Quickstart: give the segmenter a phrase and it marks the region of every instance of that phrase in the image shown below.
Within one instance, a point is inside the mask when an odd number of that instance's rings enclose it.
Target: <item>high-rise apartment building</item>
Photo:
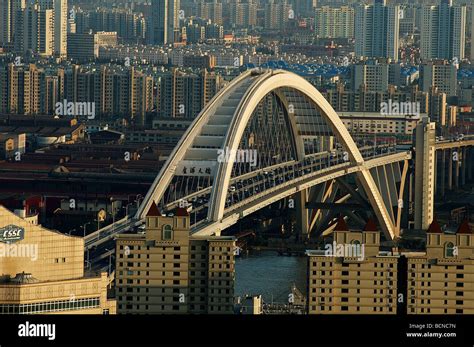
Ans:
[[[179,40],[180,26],[180,0],[152,0],[151,4],[152,6],[151,16],[147,20],[150,26],[148,31],[149,37],[149,43],[154,44],[168,44],[176,42]]]
[[[471,30],[471,47],[470,56],[471,64],[474,60],[474,5],[473,8],[471,10],[471,23],[472,27]]]
[[[340,84],[337,88],[322,91],[322,94],[336,111],[341,112],[380,112],[382,103],[386,104],[390,102],[404,103],[408,102],[413,103],[418,103],[420,106],[420,114],[426,113],[433,119],[441,119],[446,116],[445,112],[446,106],[446,94],[439,92],[436,88],[432,88],[427,92],[418,90],[418,86],[414,86],[412,90],[402,91],[391,88],[383,92],[367,91],[363,89],[355,90],[345,90]]]
[[[296,15],[305,17],[308,16],[312,16],[314,12],[314,10],[317,6],[318,2],[317,0],[290,0],[289,2],[292,6],[293,10],[294,10]]]
[[[11,26],[13,15],[11,5],[11,0],[5,0],[0,3],[0,45],[4,46],[9,44],[11,42],[12,38]]]
[[[123,40],[135,43],[144,41],[146,29],[145,17],[141,14],[135,13],[130,9],[109,9],[99,8],[92,11],[78,11],[76,14],[76,31],[79,33],[87,33],[91,30],[94,32],[99,32],[103,31],[108,32],[117,32],[117,36]]]
[[[239,0],[229,4],[230,8],[229,10],[230,16],[230,24],[235,27],[244,27],[246,28],[255,26],[257,23],[257,11],[258,7],[255,0],[246,0],[244,1]]]
[[[376,61],[369,61],[362,63],[352,65],[352,84],[353,90],[358,90],[361,88],[368,91],[384,92],[388,90],[389,78],[389,71],[390,65],[388,64],[379,63]]]
[[[397,297],[398,291],[397,275],[399,256],[386,252],[380,252],[380,234],[374,222],[370,219],[363,231],[350,231],[342,217],[340,217],[333,233],[333,242],[326,246],[324,250],[307,251],[308,259],[308,314],[397,314]]]
[[[53,11],[54,33],[54,55],[62,57],[66,57],[67,53],[67,33],[68,11],[68,4],[67,0],[39,0],[39,2],[41,9],[50,9]]]
[[[440,92],[446,93],[448,97],[457,95],[457,66],[446,61],[433,61],[431,62],[420,65],[420,69],[419,86],[422,91],[430,91],[433,87],[437,88]]]
[[[191,119],[197,116],[204,107],[219,90],[223,85],[222,76],[211,73],[204,70],[199,73],[192,73],[174,69],[173,71],[164,73],[157,77],[158,99],[158,115],[162,117],[167,117],[186,118]]]
[[[423,6],[421,9],[420,36],[420,54],[423,59],[431,59],[435,58],[460,61],[465,57],[466,25],[466,6],[453,6],[452,0],[442,0],[440,5],[434,6]]]
[[[128,117],[131,121],[138,125],[144,125],[147,113],[151,112],[154,105],[153,84],[153,77],[140,71],[136,71],[134,67],[123,69],[103,66],[99,69],[80,68],[79,66],[74,65],[65,71],[58,72],[59,79],[62,80],[63,91],[59,90],[58,94],[68,101],[75,102],[94,102],[97,115],[119,115],[123,117]]]
[[[400,8],[399,17],[399,29],[400,35],[413,34],[415,30],[416,24],[416,18],[420,10],[417,4],[406,4]]]
[[[288,4],[287,0],[270,0],[265,6],[265,24],[264,22],[265,29],[276,30],[281,30],[285,29],[287,24],[290,19],[296,19],[294,11],[291,6]]]
[[[198,4],[198,17],[205,19],[210,19],[214,23],[222,25],[223,23],[223,4],[215,0],[211,2],[202,0]]]
[[[42,102],[41,101],[41,94],[44,81],[44,71],[37,68],[34,64],[18,66],[14,64],[9,64],[0,68],[0,81],[5,82],[0,85],[1,90],[0,95],[0,108],[1,112],[32,115],[41,113]]]
[[[416,127],[416,134],[415,149],[416,153],[415,172],[415,201],[414,212],[415,228],[425,230],[429,227],[430,223],[433,221],[434,213],[435,173],[436,172],[435,161],[436,150],[435,147],[436,123],[430,122],[426,116]]]
[[[324,6],[315,9],[315,33],[318,37],[325,38],[354,38],[354,8],[347,6],[337,7]]]
[[[49,56],[53,55],[54,51],[54,11],[51,9],[46,9],[42,7],[37,3],[31,3],[23,10],[19,10],[17,15],[16,26],[16,31],[18,34],[15,40],[15,49],[19,52],[27,52],[29,51],[40,55]]]
[[[118,301],[118,313],[131,314],[182,314],[186,313],[217,314],[233,314],[235,238],[231,237],[211,237],[203,238],[190,236],[190,217],[185,208],[178,208],[173,216],[162,215],[154,203],[146,215],[146,231],[135,234],[123,234],[118,237],[116,247],[116,294]]]
[[[374,5],[361,5],[356,7],[355,14],[355,51],[357,56],[361,57],[381,57],[390,58],[394,60],[398,60],[399,39],[399,6],[387,5],[385,0],[375,0]]]
[[[7,45],[12,45],[14,41],[18,34],[16,24],[18,12],[19,10],[23,10],[26,6],[26,0],[2,0],[0,3],[0,45],[6,46]]]
[[[102,46],[116,46],[117,42],[117,32],[97,32],[95,33],[71,33],[68,36],[68,44],[69,48],[68,53],[68,57],[77,61],[82,62],[91,61],[99,57],[99,48]]]

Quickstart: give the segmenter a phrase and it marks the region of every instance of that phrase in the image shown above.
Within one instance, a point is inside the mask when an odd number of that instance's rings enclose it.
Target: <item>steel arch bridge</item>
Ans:
[[[374,146],[365,147],[353,139],[337,114],[317,89],[304,79],[295,74],[281,70],[250,70],[236,78],[213,98],[196,118],[171,154],[152,185],[134,218],[126,218],[116,226],[118,232],[125,227],[144,220],[154,201],[164,213],[172,213],[176,207],[186,207],[191,215],[192,232],[201,235],[217,234],[243,217],[285,197],[296,196],[304,229],[309,233],[317,218],[324,218],[322,211],[307,209],[308,204],[316,195],[322,200],[331,195],[329,185],[350,174],[354,174],[360,188],[355,194],[363,196],[370,205],[387,239],[393,239],[399,236],[403,194],[410,152],[398,153],[387,147],[385,153]],[[315,190],[316,185],[324,184],[324,189]]]

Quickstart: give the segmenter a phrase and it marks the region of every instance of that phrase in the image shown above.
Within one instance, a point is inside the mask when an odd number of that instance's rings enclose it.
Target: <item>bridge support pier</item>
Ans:
[[[414,220],[416,229],[427,230],[433,219],[435,175],[435,165],[436,151],[434,146],[435,142],[435,123],[431,122],[426,118],[423,118],[421,122],[417,124],[416,131],[416,150],[415,173],[415,201]]]
[[[438,168],[440,175],[439,185],[440,189],[439,190],[439,196],[444,198],[445,194],[446,174],[446,151],[442,150],[440,152],[441,161],[441,165]]]
[[[450,192],[453,188],[453,152],[450,148],[448,151],[448,178],[447,176],[448,182],[448,189]]]
[[[308,192],[306,188],[296,194],[295,197],[296,218],[297,230],[299,231],[301,240],[305,240],[309,238],[310,226],[309,227],[310,219],[309,215],[311,211],[305,207],[308,201]]]
[[[467,177],[468,181],[472,182],[473,176],[473,164],[474,158],[471,157],[474,156],[474,154],[472,148],[468,148],[466,151],[466,158],[465,162],[467,163]]]
[[[464,147],[462,149],[462,158],[461,169],[460,174],[461,174],[460,178],[461,182],[461,186],[464,186],[466,183],[467,156],[467,149],[468,148]]]
[[[456,149],[457,157],[455,161],[454,162],[454,187],[456,190],[459,189],[460,163],[461,156],[460,155],[460,148]]]

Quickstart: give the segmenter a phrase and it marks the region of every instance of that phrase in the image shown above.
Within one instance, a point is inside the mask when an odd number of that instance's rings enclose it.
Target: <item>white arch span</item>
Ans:
[[[245,73],[236,78],[225,88],[219,92],[201,112],[188,129],[173,151],[149,190],[135,217],[140,220],[144,218],[153,201],[158,202],[162,197],[174,177],[178,164],[182,161],[188,159],[195,159],[201,156],[209,160],[217,160],[217,150],[226,148],[237,150],[246,127],[257,106],[266,95],[281,88],[289,88],[297,91],[308,98],[316,105],[349,156],[351,163],[358,166],[357,174],[385,234],[393,239],[399,235],[390,218],[379,191],[369,169],[365,167],[364,159],[351,136],[336,112],[318,90],[303,78],[293,73],[281,70],[274,71],[270,70],[262,72],[253,70]],[[209,204],[208,217],[209,222],[220,222],[224,215],[225,203],[234,163],[233,158],[217,163]],[[298,132],[297,113],[288,113],[298,154],[301,160],[302,139]],[[211,148],[203,149],[193,148],[193,143],[209,143]],[[212,139],[206,134],[213,133]]]

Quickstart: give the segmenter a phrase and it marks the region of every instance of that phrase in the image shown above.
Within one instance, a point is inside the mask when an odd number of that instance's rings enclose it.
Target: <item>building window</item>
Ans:
[[[454,250],[455,248],[453,243],[451,242],[447,242],[445,245],[445,258],[447,258],[454,257]]]
[[[172,240],[172,229],[171,225],[167,225],[169,224],[165,225],[164,224],[162,231],[162,239],[165,240]]]

